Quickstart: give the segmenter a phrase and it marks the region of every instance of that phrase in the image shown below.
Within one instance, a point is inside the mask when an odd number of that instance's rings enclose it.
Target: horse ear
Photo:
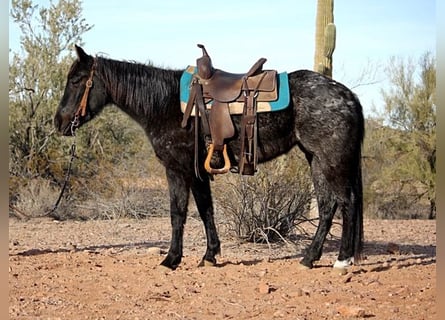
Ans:
[[[89,57],[87,53],[80,47],[76,45],[75,44],[76,53],[78,57],[79,61],[87,61]]]

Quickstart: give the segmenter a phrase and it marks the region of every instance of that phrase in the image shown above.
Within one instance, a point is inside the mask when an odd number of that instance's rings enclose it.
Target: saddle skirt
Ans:
[[[274,86],[270,88],[270,94],[267,91],[260,94],[269,94],[268,99],[264,99],[273,101],[259,101],[263,99],[258,99],[257,104],[257,112],[273,112],[282,110],[289,106],[290,99],[288,75],[285,71],[276,75],[276,85],[278,88],[278,95],[271,98],[271,95],[275,90]],[[180,83],[180,95],[181,109],[184,114],[186,106],[189,99],[191,83],[193,78],[197,72],[197,68],[194,66],[188,66],[181,76]],[[238,90],[234,91],[233,95],[230,90],[225,92],[226,97],[219,97],[218,100],[227,101],[230,114],[242,114],[244,107],[243,96],[239,97],[240,91]],[[206,99],[206,108],[211,109],[213,100],[211,99]],[[194,107],[191,115],[195,116]],[[211,92],[209,96],[214,96]],[[207,95],[204,91],[204,97]]]

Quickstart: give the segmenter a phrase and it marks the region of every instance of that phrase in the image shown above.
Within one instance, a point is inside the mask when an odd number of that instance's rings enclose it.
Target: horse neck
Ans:
[[[106,89],[110,96],[111,103],[116,105],[123,111],[142,124],[152,121],[154,117],[158,118],[168,116],[172,112],[175,107],[179,110],[179,82],[181,71],[163,69],[151,66],[135,63],[112,60],[101,58],[98,64],[98,73],[104,81]]]

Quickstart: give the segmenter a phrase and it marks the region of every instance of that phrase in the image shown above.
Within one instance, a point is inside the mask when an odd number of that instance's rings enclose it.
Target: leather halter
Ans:
[[[89,77],[86,82],[85,85],[85,90],[81,100],[78,108],[75,114],[75,117],[84,116],[86,115],[86,108],[89,92],[93,84],[93,78],[94,72],[96,68],[96,58],[94,58],[94,59],[90,73]]]

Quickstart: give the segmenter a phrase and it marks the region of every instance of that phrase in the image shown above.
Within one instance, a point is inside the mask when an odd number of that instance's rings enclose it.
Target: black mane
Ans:
[[[107,87],[117,101],[115,101],[123,110],[130,114],[135,113],[139,116],[143,114],[149,118],[156,116],[165,116],[172,110],[168,110],[173,106],[179,106],[179,81],[183,70],[174,70],[162,69],[151,65],[133,62],[121,61],[98,57],[96,70],[106,84]],[[129,110],[129,106],[133,106],[133,110]]]

